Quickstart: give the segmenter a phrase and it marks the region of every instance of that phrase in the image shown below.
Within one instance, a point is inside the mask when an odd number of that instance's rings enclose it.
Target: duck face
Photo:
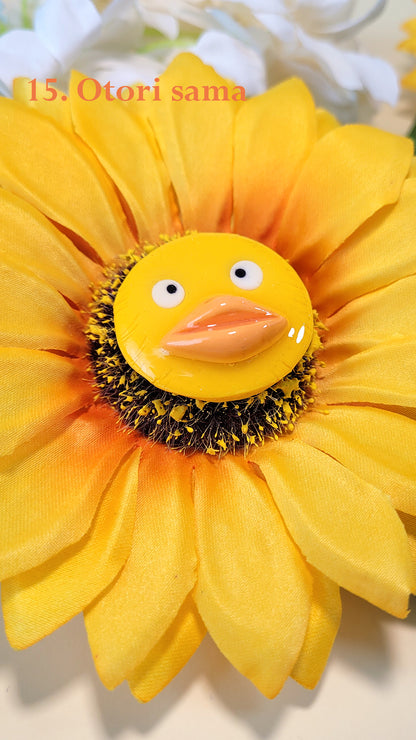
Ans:
[[[131,367],[157,387],[176,394],[208,401],[238,400],[256,394],[275,384],[291,371],[306,351],[312,339],[313,315],[309,295],[297,274],[286,261],[269,248],[248,238],[230,234],[201,234],[197,233],[176,239],[154,250],[133,267],[119,289],[114,305],[114,318],[117,341],[124,357]]]

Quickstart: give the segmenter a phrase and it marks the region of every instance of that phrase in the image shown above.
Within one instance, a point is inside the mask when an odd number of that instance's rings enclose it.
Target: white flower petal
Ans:
[[[145,26],[140,10],[133,0],[112,0],[105,8],[101,14],[101,28],[98,41],[94,45],[101,50],[103,57],[108,49],[117,50],[121,53],[128,51],[137,51],[140,47]]]
[[[237,9],[237,12],[242,11],[244,6],[251,10],[254,13],[277,13],[286,14],[289,10],[293,9],[293,3],[291,3],[291,7],[288,6],[287,0],[246,0],[242,3],[241,0],[226,0],[222,4],[227,11],[229,5],[235,5]]]
[[[361,30],[370,22],[378,17],[382,12],[385,9],[387,0],[377,0],[373,6],[363,15],[359,16],[358,18],[349,20],[348,18],[342,23],[331,28],[333,29],[328,29],[328,33],[331,37],[340,39],[349,37]]]
[[[179,31],[179,23],[173,16],[163,13],[150,11],[143,9],[142,14],[143,20],[146,25],[160,31],[163,35],[172,40],[177,38]]]
[[[279,74],[271,78],[272,85],[290,76],[297,76],[304,80],[307,85],[313,93],[317,106],[326,107],[332,111],[336,111],[335,115],[340,118],[340,111],[343,111],[343,116],[339,119],[344,121],[347,115],[355,115],[356,111],[357,92],[340,87],[335,81],[332,76],[327,74],[324,70],[311,66],[306,62],[297,61],[289,58],[278,69]]]
[[[191,50],[207,64],[211,65],[220,75],[232,79],[236,84],[244,87],[248,97],[263,92],[266,86],[266,73],[263,59],[255,50],[228,36],[222,32],[213,30],[205,32]]]
[[[360,90],[364,88],[360,76],[356,71],[346,53],[341,51],[328,42],[312,38],[299,29],[298,36],[303,53],[308,52],[320,66],[330,74],[338,85],[349,90]]]
[[[209,13],[209,9],[207,6],[211,4],[205,0],[190,0],[186,1],[178,0],[135,0],[142,13],[150,11],[172,17],[197,28],[206,29],[210,28],[212,24]]]
[[[303,27],[307,28],[311,31],[313,26],[315,32],[324,31],[328,26],[345,22],[348,20],[352,13],[356,4],[355,0],[297,0],[296,17]]]
[[[254,40],[253,34],[253,30],[251,27],[245,28],[240,19],[236,20],[220,9],[210,9],[210,16],[215,22],[218,30],[222,30],[232,38],[235,38],[239,40],[243,43],[251,44]]]
[[[292,20],[276,14],[268,13],[257,13],[256,18],[277,38],[283,43],[288,44],[294,48],[298,45],[296,27]]]
[[[123,85],[133,85],[137,83],[147,85],[153,85],[155,79],[163,70],[165,65],[163,63],[145,55],[130,53],[113,57],[108,55],[104,57],[97,50],[93,51],[84,54],[80,59],[83,73],[98,80],[103,85],[110,81],[114,86],[114,90],[110,90],[111,94],[115,95],[116,89]]]
[[[64,67],[71,63],[85,43],[93,37],[101,25],[100,15],[91,0],[47,0],[36,12],[34,20],[34,30],[44,45]]]
[[[399,93],[399,85],[397,77],[392,67],[383,60],[366,55],[352,52],[347,52],[346,56],[354,67],[361,79],[363,86],[368,93],[375,101],[382,102],[386,102],[393,106],[397,104]]]
[[[5,97],[12,97],[11,92],[7,86],[0,80],[0,96]]]
[[[43,80],[49,77],[56,77],[60,70],[59,63],[45,47],[35,32],[30,30],[22,30],[18,29],[7,33],[0,37],[0,79],[11,91],[14,78],[21,76]]]

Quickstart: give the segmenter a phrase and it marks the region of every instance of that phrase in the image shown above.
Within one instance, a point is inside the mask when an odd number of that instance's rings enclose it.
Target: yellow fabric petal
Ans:
[[[42,565],[18,576],[3,581],[1,591],[6,632],[10,643],[16,649],[25,648],[49,634],[82,610],[114,579],[124,564],[130,552],[137,498],[138,469],[140,450],[136,450],[123,462],[104,493],[96,515],[90,530],[81,540]]]
[[[416,422],[402,415],[381,409],[356,406],[329,406],[326,413],[312,412],[304,415],[299,421],[296,432],[298,437],[304,442],[321,450],[337,460],[358,476],[388,494],[395,508],[416,515],[416,456],[412,453],[416,448]]]
[[[299,173],[300,169],[316,140],[316,118],[313,100],[305,85],[298,79],[289,80],[259,96],[251,99],[241,106],[236,117],[234,153],[234,231],[270,245],[275,239],[280,216]]]
[[[335,128],[317,142],[300,173],[283,216],[276,244],[277,250],[291,261],[304,274],[313,271],[367,219],[380,208],[397,200],[411,163],[413,149],[411,141],[364,125],[352,125]]]
[[[360,297],[346,305],[324,323],[329,331],[325,338],[325,360],[326,364],[332,364],[351,355],[370,349],[374,346],[385,342],[387,336],[401,341],[416,337],[416,275],[398,281],[386,287]]]
[[[171,626],[151,651],[145,660],[129,677],[129,685],[134,696],[141,702],[146,702],[150,700],[170,682],[185,665],[199,646],[206,633],[206,629],[196,609],[191,596],[188,596]]]
[[[290,676],[306,688],[313,689],[319,680],[325,667],[340,624],[342,608],[339,587],[332,581],[315,569],[310,568],[313,575],[313,590],[311,611],[305,639],[302,649]]]
[[[62,127],[71,132],[73,129],[70,106],[68,98],[54,83],[47,89],[45,83],[39,80],[35,80],[35,87],[32,87],[34,81],[24,77],[14,78],[13,85],[13,95],[14,99],[31,107],[39,113],[52,119]],[[56,97],[52,98],[53,94],[52,89],[56,90]],[[32,100],[33,96],[38,99]],[[35,89],[35,96],[32,94]]]
[[[22,266],[18,265],[4,253],[0,267],[0,346],[22,347],[36,349],[48,349],[59,350],[74,354],[84,353],[85,341],[82,322],[79,315],[56,290]]]
[[[113,187],[106,174],[92,154],[82,142],[63,130],[53,121],[39,114],[27,106],[3,97],[0,101],[0,135],[2,142],[2,156],[0,162],[0,185],[25,199],[54,221],[78,235],[104,260],[112,259],[116,254],[127,252],[134,242],[126,224],[126,219]]]
[[[416,516],[411,515],[403,512],[398,512],[401,519],[405,527],[408,538],[409,545],[412,559],[413,563],[414,575],[415,583],[416,581]]]
[[[290,533],[309,562],[336,583],[396,616],[406,617],[408,596],[414,586],[410,555],[405,531],[387,496],[361,479],[329,456],[298,440],[293,439],[268,444],[252,453],[251,458],[258,464],[268,483]]]
[[[347,358],[337,365],[325,367],[320,382],[322,397],[326,403],[334,404],[345,403],[367,403],[414,408],[416,404],[415,383],[415,370],[416,340],[405,340],[397,339],[376,346]]]
[[[18,449],[15,455],[4,458],[0,465],[0,580],[13,576],[38,565],[80,539],[89,528],[102,493],[122,457],[132,445],[131,437],[123,433],[116,427],[114,415],[106,410],[91,408],[88,412],[65,419],[45,433]]]
[[[326,110],[317,108],[316,110],[317,132],[317,138],[320,138],[328,133],[333,129],[338,127],[340,124],[336,117]]]
[[[195,583],[196,556],[194,551],[193,516],[191,493],[191,466],[183,455],[158,446],[143,450],[139,473],[138,502],[131,554],[120,576],[106,593],[85,611],[85,621],[92,653],[101,679],[108,688],[113,688],[132,673],[137,665],[143,662],[171,625],[186,597]]]
[[[416,52],[416,18],[408,20],[400,27],[409,34],[410,38],[406,39],[399,44],[398,48],[412,52]]]
[[[403,88],[412,90],[412,91],[416,90],[416,70],[412,70],[411,72],[405,75],[401,78],[401,83]],[[414,46],[416,51],[416,42],[411,45]]]
[[[100,273],[98,266],[77,250],[69,239],[59,232],[44,215],[20,198],[5,190],[0,190],[0,206],[1,212],[0,235],[0,258],[12,257],[15,264],[29,270],[47,282],[78,305],[86,305],[91,299],[89,284],[99,279]]]
[[[212,637],[226,657],[270,699],[278,693],[294,666],[303,643],[309,617],[311,597],[311,580],[303,559],[290,538],[266,486],[243,459],[228,456],[219,461],[199,458],[196,466],[194,498],[200,566],[195,596],[196,605]]]
[[[405,180],[399,201],[393,206],[388,206],[382,209],[364,224],[337,250],[329,257],[310,281],[309,289],[312,302],[322,318],[330,315],[346,303],[364,294],[377,289],[416,272],[416,251],[414,247],[414,235],[416,231],[416,210],[414,205],[416,197],[416,178]]]
[[[160,101],[148,104],[145,109],[156,137],[177,197],[184,229],[196,229],[201,232],[229,230],[232,205],[232,167],[233,145],[232,137],[235,112],[238,104],[232,101],[200,101],[172,100],[172,88],[182,87],[183,95],[190,84],[201,90],[204,85],[220,87],[224,85],[230,87],[229,83],[191,54],[180,54],[161,76],[159,85]],[[138,103],[139,114],[141,109]]]
[[[416,157],[414,156],[409,170],[408,179],[412,179],[416,178]],[[406,185],[407,181],[405,181],[402,191],[402,193],[404,192]]]
[[[0,405],[1,409],[0,432],[0,456],[9,455],[21,444],[38,434],[49,429],[52,424],[79,409],[92,403],[93,397],[91,386],[87,379],[87,369],[85,363],[47,352],[17,348],[0,348]]]
[[[110,101],[105,98],[104,90],[98,100],[91,100],[87,90],[87,83],[82,83],[83,75],[73,73],[71,79],[71,107],[76,131],[93,150],[106,170],[110,175],[129,205],[137,227],[139,236],[142,241],[158,242],[160,234],[171,234],[175,232],[175,225],[173,215],[173,196],[170,190],[170,183],[151,128],[146,120],[133,115],[125,103],[115,100]],[[85,101],[79,94],[78,87],[81,83],[85,88],[83,94]],[[122,135],[114,135],[118,130]]]

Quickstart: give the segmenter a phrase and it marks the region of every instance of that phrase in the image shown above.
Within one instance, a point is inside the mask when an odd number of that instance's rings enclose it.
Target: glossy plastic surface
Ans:
[[[199,306],[163,338],[161,345],[174,356],[228,364],[244,360],[254,356],[272,345],[283,333],[287,325],[287,320],[243,297],[224,295],[212,298]]]
[[[117,341],[127,362],[157,387],[179,394],[208,401],[236,400],[260,392],[289,373],[305,352],[311,340],[313,328],[312,306],[305,286],[287,262],[270,249],[248,238],[230,234],[193,234],[172,241],[152,251],[133,268],[121,286],[115,301],[114,312]],[[242,288],[231,272],[236,264],[243,262],[257,264],[262,272],[262,282],[256,287]],[[166,299],[156,296],[159,303],[170,303],[168,296],[180,293],[181,302],[171,306],[158,305],[151,294],[158,282],[166,291]],[[242,286],[247,285],[246,277],[240,272]],[[193,334],[196,342],[186,344]]]

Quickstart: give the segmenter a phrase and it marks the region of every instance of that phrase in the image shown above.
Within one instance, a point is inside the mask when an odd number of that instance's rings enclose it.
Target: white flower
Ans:
[[[45,0],[36,10],[33,17],[33,29],[18,29],[12,30],[0,37],[0,79],[11,92],[14,77],[23,76],[43,80],[56,77],[59,86],[65,87],[71,68],[76,68],[103,83],[109,80],[116,86],[139,81],[150,82],[163,70],[166,56],[171,53],[171,42],[178,37],[181,22],[201,25],[206,15],[188,2],[160,0],[113,0],[100,14],[91,0]],[[152,28],[168,40],[166,50],[146,54],[146,47],[150,44],[146,33]]]
[[[179,51],[191,50],[222,75],[245,87],[247,95],[257,94],[288,76],[297,75],[306,81],[319,104],[330,109],[343,121],[361,120],[376,103],[383,101],[396,104],[399,89],[396,75],[387,63],[356,51],[354,39],[356,32],[380,13],[387,0],[377,0],[363,17],[353,20],[353,0],[112,0],[100,14],[91,0],[28,0],[35,9],[32,29],[14,29],[0,37],[0,84],[11,90],[13,77],[22,76],[39,79],[56,78],[59,86],[65,88],[72,67],[104,84],[109,81],[116,87],[141,81],[149,85]]]
[[[229,63],[237,83],[244,86],[249,94],[257,93],[291,75],[300,76],[310,87],[318,103],[330,109],[343,121],[351,121],[369,114],[367,110],[379,102],[397,103],[399,89],[396,73],[385,61],[357,52],[353,36],[365,25],[375,18],[385,8],[386,0],[375,1],[364,16],[353,19],[354,0],[230,0],[211,0],[203,3],[218,23],[218,30],[209,30],[203,33],[192,50],[221,74],[230,76],[228,68]]]

